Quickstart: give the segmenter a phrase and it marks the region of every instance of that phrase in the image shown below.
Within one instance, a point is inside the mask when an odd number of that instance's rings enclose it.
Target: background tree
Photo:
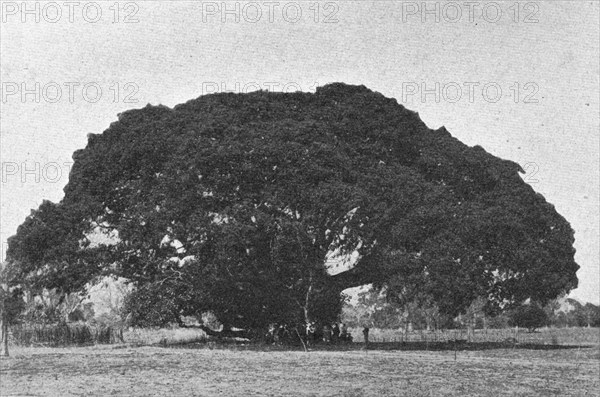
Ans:
[[[396,329],[401,327],[404,313],[401,308],[388,302],[384,294],[379,291],[367,290],[359,293],[356,302],[346,304],[343,309],[342,316],[342,321],[352,327],[360,328],[366,326],[371,328]]]
[[[371,283],[391,296],[413,296],[417,292],[429,296],[443,314],[455,317],[479,297],[488,297],[486,311],[493,312],[530,299],[543,303],[577,286],[572,228],[550,205],[518,176],[523,171],[517,164],[491,156],[480,147],[466,147],[443,128],[433,131],[426,127],[417,114],[362,86],[331,84],[310,93],[277,94],[264,92],[208,95],[175,107],[153,106],[126,112],[101,135],[89,135],[87,148],[77,151],[64,199],[58,204],[45,202],[27,218],[9,242],[8,257],[21,271],[19,278],[31,286],[61,289],[64,294],[81,289],[89,280],[109,274],[129,279],[141,294],[167,297],[168,305],[147,313],[161,313],[162,319],[212,312],[227,330],[259,328],[270,322],[298,323],[316,319],[332,319],[340,312],[342,289]],[[358,254],[353,268],[331,276],[326,264],[331,254]],[[93,237],[103,233],[110,237],[101,242]]]
[[[556,302],[552,306],[552,312],[550,317],[550,321],[553,326],[562,327],[600,327],[600,307],[589,302],[584,305],[575,299],[567,298]]]
[[[516,308],[510,313],[509,320],[510,325],[527,328],[529,332],[533,332],[538,328],[548,325],[548,317],[543,308],[536,304],[527,304]]]
[[[2,263],[0,266],[0,350],[0,356],[9,356],[8,344],[9,332],[9,326],[16,323],[24,309],[25,305],[22,296],[23,293],[21,288],[17,286],[12,286],[9,284],[10,276],[10,269],[7,263]]]
[[[600,307],[588,302],[584,305],[583,310],[585,317],[585,326],[590,327],[600,327]]]
[[[574,327],[585,326],[587,322],[586,315],[584,311],[584,306],[580,302],[576,300],[568,297],[565,301],[565,307],[566,325]]]

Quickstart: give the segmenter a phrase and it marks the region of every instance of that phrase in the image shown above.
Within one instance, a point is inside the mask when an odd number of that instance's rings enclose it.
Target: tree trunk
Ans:
[[[310,298],[313,286],[313,273],[311,269],[309,277],[309,284],[305,297],[305,302],[303,307],[305,324],[307,324],[307,325],[311,322],[310,313]]]
[[[303,347],[305,352],[308,352],[308,348],[307,348],[306,344],[303,339],[299,332],[297,327],[295,327],[295,330],[298,337]]]
[[[0,355],[1,356],[9,357],[8,344],[8,322],[6,318],[6,314],[3,312],[1,313],[0,314],[0,327],[1,337],[0,341],[2,344],[2,352]]]

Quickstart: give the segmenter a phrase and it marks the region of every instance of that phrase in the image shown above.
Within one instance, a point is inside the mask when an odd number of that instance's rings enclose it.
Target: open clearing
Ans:
[[[494,396],[502,395],[521,396],[593,396],[600,395],[600,353],[598,345],[569,348],[546,346],[542,349],[504,348],[457,351],[447,350],[436,351],[387,349],[385,344],[373,344],[373,350],[363,351],[359,343],[343,350],[317,350],[309,352],[241,346],[218,347],[212,344],[196,344],[183,347],[133,347],[121,345],[109,345],[69,348],[33,348],[13,347],[10,358],[0,358],[0,395],[5,396],[280,396]]]

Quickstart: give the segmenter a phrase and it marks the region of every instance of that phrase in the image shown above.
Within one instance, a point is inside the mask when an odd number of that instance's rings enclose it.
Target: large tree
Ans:
[[[477,297],[486,297],[490,311],[529,299],[543,303],[577,286],[572,228],[541,195],[520,179],[521,166],[493,156],[479,146],[469,147],[452,137],[446,129],[430,130],[414,112],[362,86],[332,84],[319,88],[316,93],[209,94],[175,107],[151,106],[126,112],[101,135],[89,135],[87,147],[76,152],[64,199],[58,204],[46,202],[28,218],[9,242],[8,257],[30,284],[76,291],[96,275],[115,274],[135,282],[145,302],[158,301],[154,315],[172,321],[189,314],[212,311],[227,328],[259,329],[266,321],[297,322],[335,316],[341,305],[340,292],[346,288],[372,283],[396,300],[410,300],[417,294],[430,296],[443,313],[453,315],[465,310]],[[328,258],[355,253],[355,265],[336,274],[327,266]],[[102,230],[113,237],[94,242]]]

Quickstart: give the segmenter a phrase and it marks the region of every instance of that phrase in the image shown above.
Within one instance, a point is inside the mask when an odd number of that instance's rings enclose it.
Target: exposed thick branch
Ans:
[[[224,329],[220,331],[216,331],[204,325],[188,325],[180,324],[181,327],[186,328],[198,328],[205,332],[209,336],[214,337],[225,338],[229,337],[230,338],[239,338],[252,339],[252,333],[247,330],[238,330]]]
[[[369,272],[364,266],[357,266],[349,270],[330,276],[330,279],[333,283],[335,287],[341,291],[342,290],[349,288],[357,287],[371,283],[377,279],[377,275],[373,272]]]

